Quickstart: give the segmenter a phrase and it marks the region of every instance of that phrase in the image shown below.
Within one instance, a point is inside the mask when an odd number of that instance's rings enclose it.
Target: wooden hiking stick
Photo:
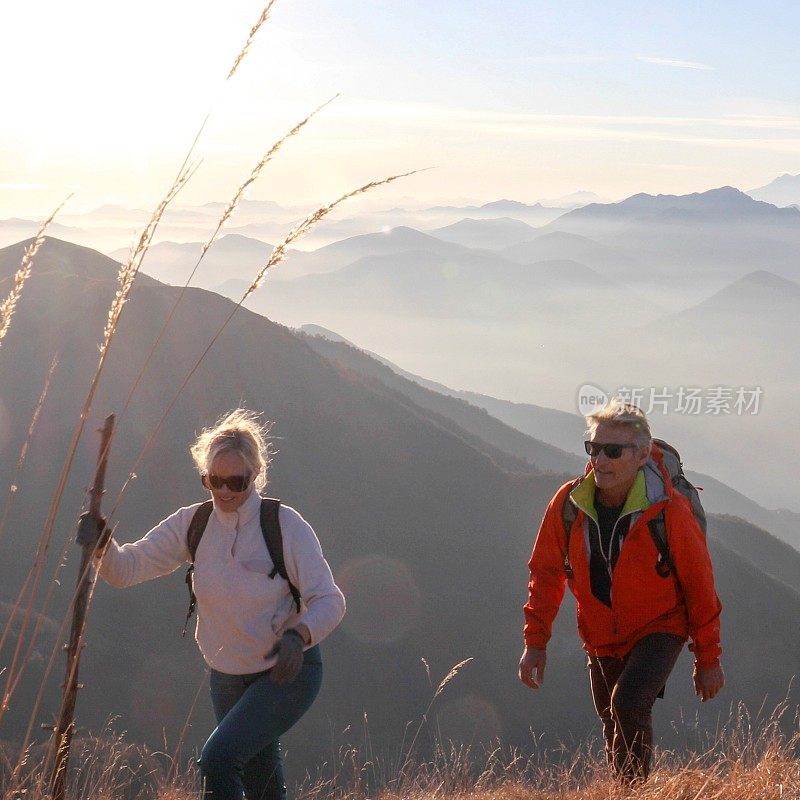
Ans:
[[[74,728],[74,713],[78,687],[78,673],[86,619],[94,578],[91,567],[91,561],[97,549],[107,537],[107,532],[99,529],[104,522],[100,509],[101,500],[104,493],[104,484],[108,455],[115,421],[114,414],[106,418],[101,434],[102,438],[91,494],[89,512],[81,517],[77,535],[77,543],[83,548],[73,605],[73,615],[69,643],[65,647],[67,654],[67,666],[63,698],[58,720],[54,730],[51,751],[53,762],[50,786],[52,800],[63,800],[65,788],[70,747]]]

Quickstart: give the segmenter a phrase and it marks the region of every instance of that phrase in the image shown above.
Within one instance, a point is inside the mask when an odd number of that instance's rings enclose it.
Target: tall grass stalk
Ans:
[[[90,411],[112,340],[118,326],[123,309],[128,300],[143,259],[148,250],[165,211],[196,170],[197,164],[191,164],[193,154],[207,122],[207,116],[199,129],[170,188],[151,216],[125,263],[121,265],[118,275],[118,288],[109,310],[100,348],[100,356],[78,419],[38,543],[31,570],[32,578],[26,581],[14,607],[14,617],[24,601],[25,593],[29,590],[28,601],[11,663],[6,670],[6,682],[0,702],[0,721],[23,672],[28,658],[20,661],[20,656],[40,585],[56,519],[81,436]],[[7,329],[25,280],[30,273],[30,265],[44,238],[43,233],[61,206],[42,226],[31,248],[27,251],[9,300],[3,304],[3,336]],[[228,76],[232,77],[245,56],[258,30],[267,18],[274,1],[270,0],[257,23],[253,27]],[[28,654],[35,645],[40,625],[36,626],[28,646]],[[258,170],[273,156],[277,148],[273,146]],[[43,618],[55,584],[55,579],[41,614]],[[312,114],[283,139],[295,134],[313,114]],[[73,594],[70,609],[76,599]]]
[[[377,763],[373,752],[350,747],[340,750],[336,774],[301,787],[297,794],[307,800],[337,800],[372,797],[387,800],[621,800],[634,797],[638,800],[797,800],[800,796],[800,737],[795,716],[795,734],[782,735],[780,721],[790,712],[779,706],[765,721],[752,725],[746,713],[733,713],[727,724],[700,751],[681,756],[667,750],[657,753],[651,777],[646,784],[633,787],[621,785],[609,773],[602,750],[590,741],[574,752],[566,748],[545,751],[534,740],[532,752],[497,745],[470,746],[437,739],[431,758],[411,760],[402,772],[384,761]],[[365,777],[378,774],[378,782],[370,785]]]
[[[420,170],[390,176],[383,179],[370,182],[343,195],[331,203],[320,208],[297,225],[280,244],[276,246],[264,266],[259,270],[254,279],[241,298],[234,306],[187,374],[159,420],[149,435],[139,453],[108,515],[109,521],[115,516],[142,460],[175,406],[180,396],[197,370],[235,315],[250,295],[262,284],[268,270],[275,267],[285,259],[287,249],[291,244],[309,231],[340,204],[349,199],[367,192],[375,188],[414,174]]]
[[[50,381],[58,362],[58,356],[55,356],[52,361],[41,393],[28,428],[26,439],[20,452],[16,465],[0,522],[0,540],[4,532],[7,519],[13,500],[16,495],[18,478],[25,461],[28,449],[33,436],[40,413],[49,390]],[[0,652],[2,652],[20,607],[19,601],[12,608],[0,637]],[[25,597],[33,573],[30,569],[18,597]],[[7,689],[0,698],[0,718],[7,707]]]
[[[178,738],[171,761],[171,765],[166,777],[166,784],[172,784],[177,777],[176,766],[178,762],[182,746],[199,698],[200,694],[207,682],[210,672],[208,668],[206,668],[197,689]]]
[[[407,768],[412,762],[414,755],[414,748],[423,727],[427,724],[429,715],[433,707],[435,702],[441,695],[448,684],[458,675],[461,670],[474,660],[471,656],[454,665],[451,669],[438,685],[425,711],[422,716],[410,743],[408,749],[407,753],[404,757],[401,749],[398,775],[401,776],[405,774]],[[422,660],[430,681],[430,670],[427,661]]]
[[[33,577],[22,626],[8,672],[0,710],[0,721],[5,711],[10,697],[27,663],[19,658],[43,574],[56,519],[78,447],[99,383],[107,357],[109,348],[144,255],[166,208],[190,178],[194,170],[188,162],[197,140],[196,138],[176,178],[148,222],[127,262],[121,265],[118,275],[118,289],[110,307],[100,349],[100,356],[86,396],[64,460],[38,543],[32,567]],[[30,650],[37,639],[35,634],[31,637]],[[23,595],[19,594],[17,603],[23,603]],[[46,606],[41,612],[46,614]]]
[[[280,244],[275,247],[269,258],[246,291],[236,307],[240,307],[255,290],[261,286],[269,269],[275,267],[285,259],[288,247],[315,227],[321,220],[342,203],[352,198],[368,192],[375,188],[391,183],[399,179],[413,175],[422,170],[414,170],[409,172],[395,175],[379,180],[368,183],[343,195],[328,205],[320,208],[297,225]]]
[[[200,254],[184,285],[180,290],[151,347],[128,393],[121,411],[117,416],[119,422],[123,419],[137,389],[183,298],[193,278],[210,248],[216,240],[223,228],[233,215],[246,190],[256,181],[267,164],[271,161],[287,140],[299,133],[308,122],[335,99],[338,95],[319,106],[270,147],[236,191],[218,221],[217,226],[203,246]]]
[[[42,675],[35,700],[30,710],[27,727],[22,742],[23,751],[29,746],[47,687],[58,657],[63,653],[64,648],[62,644],[67,633],[67,629],[71,621],[74,605],[77,599],[77,592],[74,592],[69,605],[61,621],[44,671]],[[57,576],[67,563],[67,557],[74,541],[75,525],[67,533],[55,575],[51,582],[43,605],[46,609],[52,600],[56,588],[60,585]],[[38,615],[36,625],[32,633],[22,663],[28,663],[45,618],[44,613]],[[22,670],[15,672],[13,683],[7,688],[6,703],[13,694],[22,676]],[[41,763],[42,772],[47,775],[51,760],[51,751],[48,750]],[[18,764],[13,774],[18,777],[21,764]],[[67,677],[66,686],[72,677],[71,673]],[[81,573],[78,583],[86,574]],[[86,570],[91,569],[91,564],[88,564]]]
[[[7,333],[18,302],[21,296],[25,284],[31,273],[33,261],[45,238],[45,231],[69,198],[67,197],[41,225],[32,243],[26,248],[19,268],[15,274],[13,287],[7,296],[0,305],[0,348]]]
[[[23,468],[32,439],[46,398],[48,394],[51,380],[58,363],[59,356],[57,353],[52,360],[41,392],[28,427],[26,437],[15,465],[0,521],[0,542],[4,534],[7,520],[14,498],[17,494],[19,477]],[[3,639],[0,639],[0,651],[1,653]]]
[[[234,75],[247,54],[260,28],[267,21],[270,11],[277,0],[270,0],[260,14],[259,18],[253,26],[245,43],[238,55],[237,55],[226,79],[227,80],[231,79]]]

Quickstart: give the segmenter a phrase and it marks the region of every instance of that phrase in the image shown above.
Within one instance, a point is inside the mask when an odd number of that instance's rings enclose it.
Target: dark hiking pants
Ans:
[[[665,633],[654,633],[640,639],[624,659],[589,656],[589,672],[594,705],[603,725],[606,755],[612,771],[625,782],[646,780],[649,774],[652,752],[652,709],[656,699],[663,688],[676,662],[684,643],[682,637]]]

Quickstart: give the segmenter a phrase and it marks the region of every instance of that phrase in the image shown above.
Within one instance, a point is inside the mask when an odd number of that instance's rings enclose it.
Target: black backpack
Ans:
[[[695,487],[684,474],[682,461],[678,452],[673,446],[660,439],[652,439],[653,443],[660,449],[664,463],[674,489],[689,499],[694,516],[705,536],[707,532],[707,520],[699,495],[700,487]],[[676,571],[670,555],[666,531],[666,525],[663,510],[647,524],[659,554],[655,568],[660,577],[666,578]],[[568,496],[562,508],[562,520],[565,531],[565,547],[563,567],[566,575],[570,580],[574,576],[569,557],[569,548],[571,529],[577,515],[577,509]],[[582,476],[573,482],[570,491],[582,481]]]
[[[279,518],[280,500],[269,498],[261,498],[260,523],[263,536],[267,549],[274,566],[269,576],[272,580],[279,574],[287,583],[298,612],[301,610],[301,597],[298,590],[289,578],[285,566],[282,535]],[[190,601],[182,635],[185,636],[188,624],[196,606],[196,599],[193,588],[193,575],[196,552],[213,510],[213,500],[207,500],[198,507],[190,523],[187,533],[187,545],[190,556],[190,564],[186,573],[185,580],[189,591]]]

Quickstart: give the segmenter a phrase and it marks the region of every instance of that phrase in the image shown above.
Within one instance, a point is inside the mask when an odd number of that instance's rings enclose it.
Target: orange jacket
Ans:
[[[575,502],[579,510],[570,533],[569,554],[574,577],[568,583],[577,601],[577,626],[586,650],[590,655],[624,657],[644,635],[657,632],[672,633],[690,639],[698,669],[719,665],[721,604],[715,592],[713,572],[706,541],[686,498],[673,489],[657,447],[653,445],[651,457],[639,473],[621,514],[631,514],[630,524],[612,574],[612,604],[610,608],[592,594],[589,573],[590,552],[588,515],[594,515],[594,479],[590,468],[578,487],[569,482],[559,489],[544,514],[529,563],[530,576],[528,601],[524,607],[524,638],[527,646],[544,649],[550,639],[552,624],[561,603],[567,581],[564,569],[565,534],[561,511],[565,502]],[[655,568],[659,553],[647,525],[663,508],[670,554],[675,568],[668,577],[660,577]]]

